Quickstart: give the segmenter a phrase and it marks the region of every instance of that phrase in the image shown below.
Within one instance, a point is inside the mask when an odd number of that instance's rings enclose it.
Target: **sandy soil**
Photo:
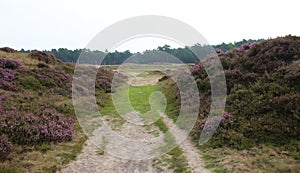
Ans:
[[[192,172],[199,173],[208,173],[212,172],[203,167],[204,163],[204,162],[200,155],[198,150],[188,137],[179,145],[182,150],[184,151],[184,155],[186,156],[189,166],[190,167]],[[186,135],[186,132],[174,125],[173,120],[169,118],[165,115],[163,113],[163,120],[166,125],[170,128],[172,133],[176,138],[177,142],[178,141],[182,140],[180,139],[181,137]]]

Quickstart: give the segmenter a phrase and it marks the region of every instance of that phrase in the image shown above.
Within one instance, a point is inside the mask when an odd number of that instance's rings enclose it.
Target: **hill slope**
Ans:
[[[64,63],[57,59],[51,54],[40,52],[34,52],[26,54],[17,52],[9,48],[3,48],[0,52],[0,160],[0,171],[35,172],[54,172],[59,169],[63,165],[75,158],[77,153],[79,153],[86,138],[76,120],[73,108],[71,96],[72,75],[74,69],[74,65],[69,63]],[[101,102],[105,102],[106,98],[105,93],[109,87],[112,75],[106,75],[114,73],[102,69],[98,76],[100,83],[96,85],[97,93],[101,95]],[[106,78],[100,78],[105,74]]]
[[[265,41],[261,43],[245,44],[238,48],[219,54],[225,72],[227,87],[227,98],[225,114],[219,127],[215,135],[202,149],[207,149],[207,157],[210,161],[209,165],[225,165],[228,170],[236,172],[259,172],[263,171],[286,172],[295,172],[299,169],[300,149],[300,109],[299,105],[300,95],[300,37],[287,36]],[[209,79],[202,64],[198,63],[191,70],[197,82],[200,94],[201,94],[200,116],[191,134],[195,140],[198,140],[210,109],[210,86]],[[179,106],[173,103],[180,103],[179,97],[173,96],[169,96],[169,110],[171,114],[175,114],[179,112]],[[172,85],[168,85],[169,81],[162,81],[162,85],[167,92]],[[178,90],[177,96],[181,95]]]

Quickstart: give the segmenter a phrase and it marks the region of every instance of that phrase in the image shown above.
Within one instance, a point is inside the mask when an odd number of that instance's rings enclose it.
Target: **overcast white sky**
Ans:
[[[297,0],[272,1],[262,0],[243,1],[223,0],[193,0],[195,1],[183,0],[178,1],[172,0],[108,0],[104,1],[98,0],[0,0],[0,47],[8,46],[17,49],[37,49],[66,48],[72,49],[85,47],[90,40],[99,32],[106,27],[114,23],[127,18],[142,15],[160,15],[172,17],[187,23],[198,30],[211,44],[218,44],[224,42],[230,42],[239,41],[243,39],[255,39],[282,36],[289,34],[300,36],[300,12]],[[159,39],[145,39],[134,42],[125,44],[119,50],[129,49],[132,51],[141,51],[147,49],[152,49],[165,43],[175,46],[175,44]]]

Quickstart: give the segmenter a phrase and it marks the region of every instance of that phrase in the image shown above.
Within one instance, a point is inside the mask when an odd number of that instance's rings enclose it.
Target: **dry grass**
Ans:
[[[22,65],[29,69],[32,69],[36,67],[36,65],[41,61],[39,61],[35,59],[30,58],[28,54],[29,53],[22,53],[18,52],[14,53],[11,53],[0,51],[0,58],[6,58],[15,60],[19,61]]]
[[[278,148],[274,147],[261,146],[245,150],[237,150],[225,147],[221,148],[211,149],[205,148],[201,148],[201,150],[203,157],[206,161],[206,167],[213,168],[215,172],[233,172],[238,173],[242,172],[259,173],[285,173],[283,172],[290,173],[294,173],[299,172],[300,168],[300,160],[296,160],[292,157],[288,155],[286,151],[282,151]]]

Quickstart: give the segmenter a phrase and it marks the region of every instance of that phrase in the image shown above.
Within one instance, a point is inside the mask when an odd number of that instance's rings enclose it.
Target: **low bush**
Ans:
[[[21,64],[17,61],[8,59],[0,58],[0,88],[7,90],[11,90],[15,91],[17,89],[16,85],[12,82],[16,77],[18,73],[17,69],[19,69],[21,68]]]
[[[64,118],[61,114],[57,113],[54,109],[50,109],[46,107],[41,107],[37,112],[33,113],[22,113],[15,109],[9,111],[5,111],[1,112],[0,121],[0,132],[5,134],[14,142],[20,144],[36,144],[46,142],[52,142],[67,141],[72,139],[73,129],[73,118]]]
[[[235,148],[242,149],[247,148],[259,143],[283,146],[287,145],[292,140],[299,140],[300,132],[300,111],[299,107],[300,93],[300,37],[286,36],[258,43],[250,43],[223,53],[219,53],[219,57],[223,66],[225,73],[227,88],[227,93],[226,112],[229,112],[226,117],[230,117],[225,124],[221,123],[214,136],[209,142],[209,146],[220,147],[225,145]],[[201,98],[200,113],[200,117],[195,126],[191,134],[197,140],[202,132],[203,127],[210,110],[211,98],[210,99],[211,92],[210,83],[203,64],[200,62],[190,69],[197,82]]]
[[[48,64],[55,64],[56,62],[60,62],[60,60],[56,59],[54,56],[54,55],[47,53],[39,51],[35,51],[37,52],[33,52],[29,53],[29,58],[30,56],[33,60],[34,59],[44,62]]]
[[[2,47],[1,49],[0,47],[0,51],[11,53],[13,53],[18,52],[18,51],[8,47]]]
[[[6,135],[0,135],[0,159],[4,159],[1,157],[3,157],[8,154],[11,150],[12,149],[12,145],[10,141],[8,139]]]

